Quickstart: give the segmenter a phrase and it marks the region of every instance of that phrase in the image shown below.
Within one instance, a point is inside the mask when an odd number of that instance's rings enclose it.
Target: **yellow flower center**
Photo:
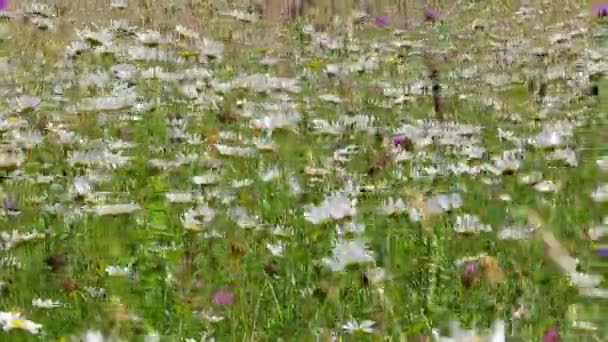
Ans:
[[[11,326],[14,328],[18,328],[23,329],[25,326],[26,325],[24,320],[22,319],[14,319],[13,321],[12,319]]]

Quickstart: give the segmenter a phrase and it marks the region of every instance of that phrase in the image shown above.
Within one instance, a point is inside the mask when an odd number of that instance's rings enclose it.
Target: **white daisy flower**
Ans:
[[[124,277],[130,275],[132,271],[129,267],[122,267],[120,266],[108,265],[105,270],[106,272],[109,276],[118,277]]]
[[[359,264],[372,262],[375,260],[373,252],[367,249],[366,244],[360,240],[355,240],[351,241],[338,241],[334,247],[333,256],[325,258],[321,261],[330,268],[334,272],[339,272],[344,270],[346,266],[353,264]]]
[[[283,256],[284,251],[285,247],[285,243],[281,242],[276,243],[273,244],[269,243],[268,242],[266,246],[270,253],[275,256]]]
[[[99,216],[110,216],[130,214],[140,209],[140,206],[134,203],[127,203],[125,204],[115,204],[99,205],[93,208],[94,213]]]
[[[374,327],[376,324],[376,322],[370,320],[366,320],[359,322],[354,319],[350,319],[346,324],[342,325],[342,329],[346,332],[351,334],[359,332],[370,334],[375,331]]]
[[[388,199],[383,202],[382,210],[386,215],[391,216],[401,215],[407,211],[407,207],[403,199],[399,198],[395,199],[391,197],[388,198]]]
[[[578,287],[597,287],[601,283],[603,279],[603,275],[589,274],[577,272],[570,273],[571,282]]]
[[[36,298],[32,300],[32,306],[40,308],[47,308],[45,309],[55,308],[63,306],[62,302],[54,301],[52,299],[48,299],[44,300],[39,298]]]
[[[83,337],[83,341],[86,342],[104,342],[104,338],[102,333],[99,331],[93,331],[90,330],[86,331]]]
[[[559,190],[559,186],[553,182],[549,180],[544,180],[534,185],[534,189],[539,192],[547,193],[550,192],[556,192]]]
[[[487,224],[483,224],[477,216],[468,214],[464,214],[456,217],[456,223],[454,229],[457,233],[464,234],[477,234],[481,232],[491,232],[492,230],[491,226]]]
[[[197,185],[210,185],[217,184],[220,180],[220,176],[216,174],[212,174],[210,173],[208,174],[200,175],[192,177],[192,182]]]
[[[607,202],[608,200],[608,183],[607,183],[597,187],[591,195],[592,199],[596,202]]]
[[[307,221],[316,224],[321,224],[333,220],[340,220],[347,217],[353,217],[357,211],[352,202],[348,198],[347,196],[338,193],[326,198],[321,204],[312,207],[304,213],[304,216]]]
[[[137,39],[141,44],[150,46],[154,46],[159,45],[162,41],[162,37],[160,32],[158,31],[149,30],[142,32],[138,32],[136,33]]]
[[[188,192],[169,192],[165,193],[165,198],[168,202],[173,203],[190,203],[194,201],[194,196],[192,193]]]
[[[38,334],[41,329],[42,329],[42,325],[23,318],[22,318],[20,313],[8,312],[0,312],[0,323],[4,331],[9,331],[15,329],[25,330],[33,334]]]

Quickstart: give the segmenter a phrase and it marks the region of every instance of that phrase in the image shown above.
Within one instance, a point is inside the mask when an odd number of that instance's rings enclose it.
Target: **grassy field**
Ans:
[[[146,1],[129,1],[127,9],[113,8],[108,1],[57,1],[46,7],[17,6],[0,13],[0,127],[3,134],[0,156],[2,210],[0,240],[0,324],[0,341],[140,340],[151,341],[331,341],[421,341],[420,336],[446,341],[468,341],[466,334],[485,335],[502,320],[508,340],[537,341],[557,324],[563,340],[604,341],[608,336],[599,319],[606,306],[606,293],[593,300],[579,294],[579,288],[605,287],[606,262],[599,257],[587,230],[608,228],[608,141],[606,101],[606,18],[591,16],[585,3],[561,1],[519,8],[509,2],[496,5],[483,2],[434,3],[440,14],[436,21],[424,21],[422,5],[388,2],[367,17],[348,16],[329,21],[328,8],[310,8],[302,19],[256,23],[240,4],[205,1],[174,1],[172,6]],[[569,255],[550,252],[543,234],[552,233]],[[578,260],[578,274],[555,264],[561,258]],[[433,96],[431,70],[439,77],[440,95]],[[451,321],[470,331],[450,334]],[[374,17],[388,14],[388,22]]]

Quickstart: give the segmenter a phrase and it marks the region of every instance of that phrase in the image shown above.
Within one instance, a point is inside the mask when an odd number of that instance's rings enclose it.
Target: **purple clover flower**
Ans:
[[[218,305],[229,306],[233,304],[234,302],[234,296],[231,292],[224,290],[222,290],[215,293],[212,300],[213,304]]]
[[[8,211],[12,211],[15,212],[19,211],[14,195],[10,192],[3,200],[3,208]]]
[[[390,25],[390,18],[387,16],[377,16],[375,19],[375,24],[382,27],[386,27],[386,26]]]
[[[559,342],[560,340],[560,336],[558,328],[556,325],[554,325],[547,329],[543,335],[542,341],[545,342]]]
[[[8,0],[0,0],[0,10],[6,10],[8,7]]]
[[[592,15],[594,15],[600,17],[607,17],[608,15],[608,4],[599,4],[592,7],[591,10]]]
[[[465,266],[461,276],[462,281],[464,285],[464,286],[468,288],[472,286],[480,270],[480,265],[478,261],[473,261],[465,264]]]
[[[429,7],[425,7],[423,13],[425,21],[435,22],[439,17],[440,15],[440,13],[436,10]]]
[[[392,143],[396,146],[398,146],[404,143],[406,138],[404,135],[397,135],[392,137]]]

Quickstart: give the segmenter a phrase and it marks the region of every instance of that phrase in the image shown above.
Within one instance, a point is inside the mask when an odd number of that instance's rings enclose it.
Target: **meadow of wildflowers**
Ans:
[[[376,4],[333,1],[246,1],[177,0],[172,2],[113,0],[27,2],[0,0],[0,327],[0,341],[387,341],[606,341],[608,242],[608,144],[606,86],[608,27],[604,5],[565,1],[517,3],[467,1],[435,2],[380,1]]]

